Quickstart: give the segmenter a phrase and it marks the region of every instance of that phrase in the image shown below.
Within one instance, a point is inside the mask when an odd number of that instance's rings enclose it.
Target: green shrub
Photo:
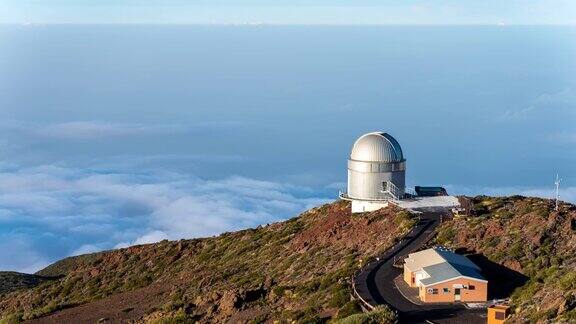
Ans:
[[[59,303],[55,301],[50,301],[49,303],[42,307],[38,309],[34,309],[31,311],[25,314],[20,317],[24,320],[28,320],[37,318],[45,316],[53,313],[60,310],[70,307],[74,306],[77,304]]]
[[[488,214],[488,209],[486,205],[487,204],[481,203],[474,204],[472,208],[472,212],[476,215],[480,216],[481,215]]]
[[[514,217],[514,213],[508,210],[502,210],[504,211],[500,211],[498,215],[500,219],[506,220],[510,219]]]
[[[315,324],[320,324],[325,322],[324,320],[320,318],[318,314],[318,310],[312,307],[308,307],[304,309],[304,311],[297,312],[297,317],[298,323]]]
[[[140,276],[134,278],[130,278],[126,283],[125,285],[127,289],[134,289],[143,287],[147,286],[153,282],[153,278],[152,275],[146,273]]]
[[[509,255],[515,259],[517,260],[521,259],[524,255],[524,243],[519,241],[516,241],[509,250]]]
[[[285,286],[278,285],[273,287],[272,290],[275,295],[279,297],[283,296],[285,291],[292,288],[293,287]]]
[[[489,237],[486,243],[486,246],[491,247],[496,247],[500,242],[500,237],[498,236],[491,236],[493,237]]]
[[[23,319],[23,315],[20,313],[16,313],[18,314],[10,314],[2,318],[0,318],[0,324],[15,324],[20,323]]]
[[[265,314],[260,314],[254,318],[248,323],[253,324],[261,324],[266,323],[267,317],[267,315]]]
[[[331,307],[341,307],[345,305],[346,303],[350,301],[350,292],[348,286],[344,284],[340,284],[336,286],[335,286],[332,291],[332,296],[330,300],[329,305]]]
[[[304,284],[297,287],[295,292],[299,295],[307,295],[317,291],[319,289],[320,285],[320,281],[318,279],[314,279],[309,281]]]
[[[298,218],[294,218],[287,221],[287,226],[285,232],[288,234],[295,234],[299,232],[303,229],[304,225],[300,222]]]
[[[446,244],[451,242],[455,237],[456,233],[455,229],[450,226],[443,228],[441,228],[437,236],[436,241],[437,243],[442,244]]]
[[[355,314],[363,312],[357,300],[353,300],[348,302],[338,310],[338,318],[345,318],[349,316]]]
[[[191,324],[196,323],[196,320],[191,316],[185,313],[184,309],[180,309],[173,315],[162,318],[152,322],[154,324]]]
[[[335,322],[337,324],[386,324],[397,323],[398,319],[396,313],[392,311],[389,307],[382,305],[377,307],[372,311],[368,313],[354,314],[346,317]]]
[[[402,233],[408,231],[414,227],[416,225],[417,221],[415,217],[410,213],[406,211],[400,211],[396,219],[396,223],[398,227],[402,229]]]
[[[528,283],[521,287],[515,289],[512,294],[511,299],[514,305],[518,306],[528,301],[531,301],[533,297],[536,293],[541,287],[541,285],[538,281],[534,280],[529,280]]]
[[[576,271],[569,271],[559,278],[558,283],[559,287],[564,291],[568,291],[571,290],[576,289]]]

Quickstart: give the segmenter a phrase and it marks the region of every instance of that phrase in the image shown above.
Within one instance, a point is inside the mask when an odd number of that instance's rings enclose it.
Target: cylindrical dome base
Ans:
[[[353,212],[369,211],[381,208],[387,205],[390,200],[404,199],[405,191],[405,177],[406,163],[400,145],[391,135],[381,132],[375,132],[362,135],[353,145],[348,162],[348,184],[346,198],[352,200]]]
[[[390,198],[390,196],[387,192],[387,183],[391,182],[397,189],[395,193],[396,198],[402,198],[405,193],[405,170],[399,171],[375,173],[365,173],[348,169],[348,184],[347,193],[350,198],[364,200],[385,200]]]

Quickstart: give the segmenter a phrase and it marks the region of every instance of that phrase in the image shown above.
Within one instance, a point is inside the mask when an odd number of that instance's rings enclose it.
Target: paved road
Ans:
[[[356,290],[363,300],[372,305],[387,304],[398,310],[400,322],[413,323],[429,321],[440,323],[460,323],[465,322],[469,324],[478,323],[485,323],[486,319],[481,317],[486,311],[482,309],[474,310],[468,309],[461,304],[454,304],[416,305],[405,298],[394,285],[393,280],[403,272],[393,266],[395,256],[404,256],[419,249],[432,234],[440,222],[440,213],[423,213],[420,222],[400,242],[380,256],[380,260],[370,263],[360,271],[354,280]]]

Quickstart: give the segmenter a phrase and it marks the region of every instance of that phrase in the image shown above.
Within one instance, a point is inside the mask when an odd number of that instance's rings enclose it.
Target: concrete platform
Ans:
[[[411,210],[420,211],[426,211],[430,212],[439,211],[449,210],[456,207],[461,207],[457,197],[453,196],[434,196],[432,197],[417,197],[395,201],[395,204],[402,208]]]

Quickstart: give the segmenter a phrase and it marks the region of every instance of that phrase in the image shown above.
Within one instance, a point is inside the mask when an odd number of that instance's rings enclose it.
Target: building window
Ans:
[[[449,293],[450,292],[449,288],[443,288],[443,293]]]
[[[427,293],[431,294],[435,295],[433,294],[438,294],[438,289],[434,288],[428,288],[427,291]]]
[[[473,285],[469,285],[468,288],[468,290],[475,290],[475,286]]]
[[[498,320],[505,320],[505,313],[503,312],[496,312],[495,315],[495,319]]]

